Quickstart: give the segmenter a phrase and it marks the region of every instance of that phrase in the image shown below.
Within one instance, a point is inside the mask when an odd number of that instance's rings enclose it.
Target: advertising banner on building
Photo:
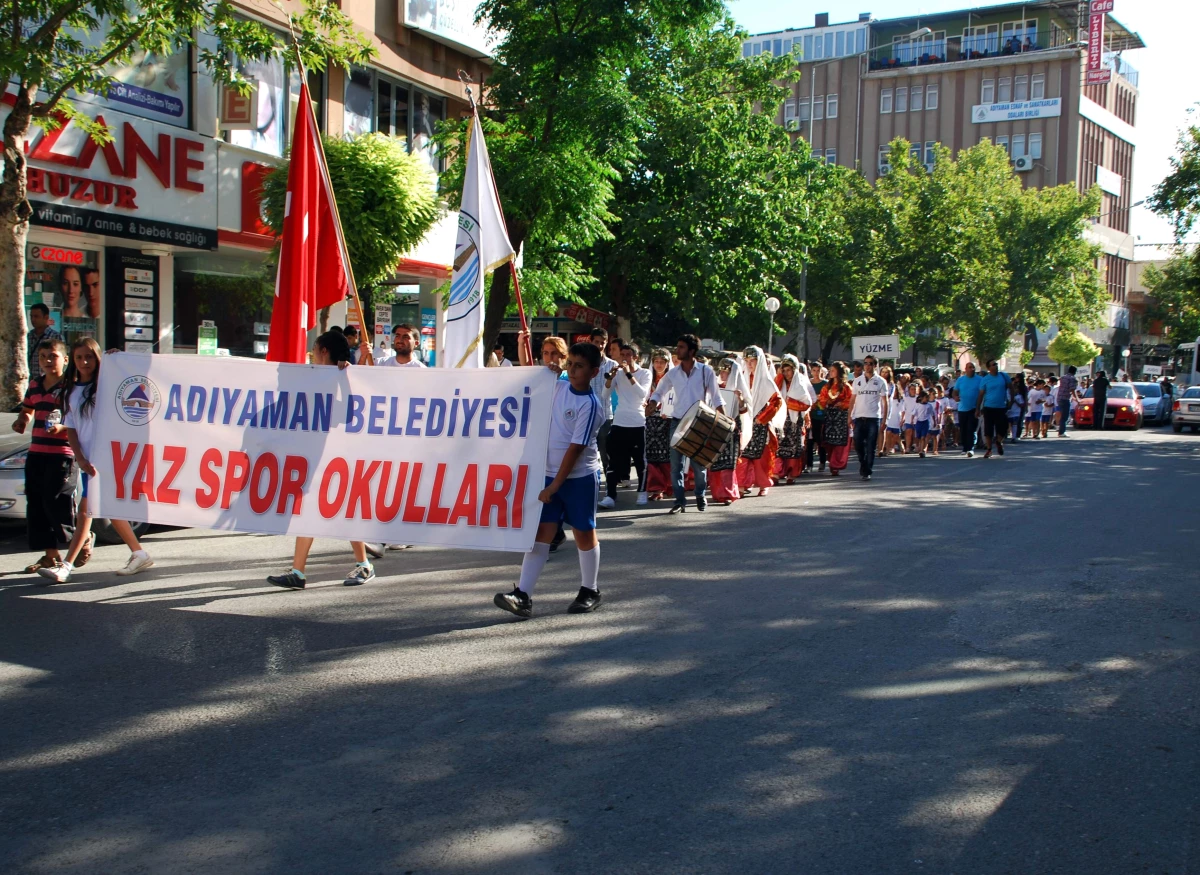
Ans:
[[[975,105],[972,109],[972,122],[978,124],[1025,119],[1059,117],[1062,113],[1062,98],[1050,98],[1041,100],[1012,102],[986,105]]]
[[[530,549],[540,519],[554,375],[544,368],[406,369],[281,364],[252,360],[119,353],[103,357],[95,410],[97,443],[90,458],[99,471],[97,511],[111,518],[236,531],[517,551]]]
[[[1103,56],[1103,44],[1105,13],[1091,12],[1089,16],[1088,41],[1088,53],[1087,68],[1088,72],[1098,71],[1102,68]]]

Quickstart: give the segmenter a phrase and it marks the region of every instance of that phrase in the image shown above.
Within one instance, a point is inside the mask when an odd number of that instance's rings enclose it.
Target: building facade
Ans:
[[[277,242],[263,223],[259,193],[263,176],[286,154],[301,85],[298,71],[282,61],[244,65],[243,71],[256,85],[250,99],[222,92],[199,64],[195,49],[168,57],[147,56],[116,74],[120,84],[107,98],[79,96],[77,108],[108,126],[114,142],[99,147],[73,124],[47,134],[34,133],[29,149],[29,196],[34,209],[28,242],[25,304],[46,303],[66,337],[95,336],[104,348],[175,353],[265,354],[274,282],[269,255]],[[333,136],[378,131],[400,138],[438,170],[441,163],[430,139],[437,121],[469,111],[457,70],[466,70],[477,83],[486,79],[491,67],[483,37],[468,16],[459,21],[431,19],[420,2],[401,0],[393,6],[350,0],[340,6],[370,38],[378,54],[367,68],[311,74],[308,82],[322,130]],[[454,218],[447,219],[397,268],[394,319],[428,328],[426,349],[432,353],[438,306],[433,289],[447,279],[454,242]],[[288,28],[280,10],[266,2],[236,0],[244,15],[274,27],[283,41]],[[200,48],[216,42],[200,35]]]
[[[789,42],[801,73],[777,119],[827,161],[858,169],[872,182],[888,171],[887,159],[892,139],[904,137],[920,162],[932,168],[936,143],[956,153],[986,139],[1007,149],[1025,186],[1076,185],[1082,193],[1099,184],[1103,197],[1100,211],[1088,234],[1104,251],[1099,267],[1110,298],[1107,327],[1092,334],[1115,362],[1130,342],[1129,282],[1134,245],[1130,217],[1138,75],[1120,53],[1144,47],[1142,40],[1109,15],[1105,15],[1105,64],[1112,72],[1108,84],[1086,86],[1086,5],[1070,0],[1047,0],[877,21],[865,14],[857,21],[830,25],[827,14],[818,15],[812,27],[750,37],[743,46],[744,54],[787,54]],[[1033,367],[1054,365],[1045,354],[1054,329],[1029,339],[1036,350]]]

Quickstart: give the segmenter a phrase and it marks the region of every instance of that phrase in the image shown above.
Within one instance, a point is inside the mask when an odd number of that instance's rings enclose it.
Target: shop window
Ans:
[[[26,249],[26,269],[24,291],[24,304],[28,321],[30,307],[36,303],[44,304],[50,309],[50,325],[62,335],[68,344],[81,337],[98,337],[98,324],[103,304],[102,296],[103,282],[99,267],[99,253],[93,250],[80,249],[70,245],[56,245],[29,243]]]
[[[266,342],[267,336],[255,334],[255,323],[270,323],[276,268],[265,255],[247,253],[236,255],[208,253],[201,255],[176,255],[174,262],[174,345],[177,352],[195,351],[199,327],[202,321],[211,319],[217,326],[217,346],[236,356],[252,356],[256,354],[255,341]]]
[[[256,122],[254,129],[224,130],[221,135],[226,142],[276,157],[282,157],[289,145],[289,135],[293,124],[300,91],[301,79],[297,69],[277,57],[257,61],[235,62],[240,72],[256,84],[254,98],[257,102]],[[310,73],[308,85],[317,111],[318,126],[323,128],[322,101],[323,81],[321,75]]]
[[[370,132],[379,132],[404,140],[410,152],[421,154],[436,174],[442,170],[442,163],[432,139],[435,132],[437,122],[445,118],[445,100],[364,68],[353,68],[346,82],[344,112],[344,130],[348,138]]]

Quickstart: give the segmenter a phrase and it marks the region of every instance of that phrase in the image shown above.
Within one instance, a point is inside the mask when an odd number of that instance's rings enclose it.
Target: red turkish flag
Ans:
[[[302,84],[290,158],[286,203],[267,357],[267,361],[301,363],[307,362],[307,332],[315,327],[318,310],[344,300],[352,289],[348,255],[337,217],[332,190],[306,83]]]

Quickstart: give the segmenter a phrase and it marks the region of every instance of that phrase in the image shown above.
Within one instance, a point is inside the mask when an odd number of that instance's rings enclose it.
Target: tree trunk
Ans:
[[[834,337],[830,336],[825,338],[824,342],[822,345],[822,361],[827,365],[829,364],[833,346],[835,341]]]
[[[27,326],[24,308],[25,255],[31,209],[27,199],[27,183],[25,145],[31,122],[31,109],[36,93],[36,85],[18,88],[14,107],[3,124],[4,173],[0,185],[0,229],[3,233],[0,243],[0,409],[11,410],[20,406],[30,376],[27,364]]]
[[[511,292],[510,274],[513,266],[511,262],[498,268],[493,272],[487,294],[484,328],[484,359],[492,349],[500,333],[500,328],[510,302],[514,297]],[[510,242],[514,249],[519,253],[525,237],[525,226],[520,222],[506,216]],[[527,314],[527,318],[532,323],[532,314]]]

